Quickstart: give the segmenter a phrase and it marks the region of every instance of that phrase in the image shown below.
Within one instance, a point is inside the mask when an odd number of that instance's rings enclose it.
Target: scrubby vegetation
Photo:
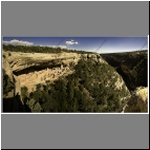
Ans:
[[[134,90],[139,86],[147,86],[148,76],[148,70],[147,65],[148,67],[147,54],[147,50],[145,50],[143,51],[130,52],[124,53],[106,54],[102,54],[101,56],[111,65],[116,68],[116,70],[123,78],[127,86],[130,90]]]
[[[135,95],[132,95],[130,99],[127,104],[128,106],[125,111],[126,112],[147,112],[148,111],[148,107],[147,102],[145,102],[139,97]]]
[[[27,96],[27,100],[26,104],[29,106],[34,113],[35,109],[32,109],[33,106],[35,102],[39,104],[42,107],[36,106],[36,112],[42,111],[45,112],[118,112],[122,110],[123,104],[120,99],[120,98],[126,96],[128,92],[124,89],[120,90],[115,90],[114,85],[115,80],[116,82],[116,78],[112,79],[111,78],[114,71],[114,69],[108,65],[107,64],[103,64],[97,63],[91,60],[83,61],[85,60],[80,60],[78,64],[78,65],[75,66],[75,73],[68,76],[64,78],[62,77],[60,78],[52,84],[42,85],[37,85],[37,90],[31,93],[27,93],[27,89],[23,88]],[[109,80],[111,80],[112,85],[106,86]],[[29,105],[30,102],[30,106]]]
[[[116,73],[116,71],[122,76],[127,86],[130,91],[134,90],[138,86],[147,86],[147,51],[140,52],[125,53],[115,54],[103,54],[102,56],[110,65],[106,63],[101,63],[92,57],[88,57],[88,59],[82,58],[76,66],[74,62],[70,62],[70,69],[75,71],[74,73],[65,77],[61,76],[58,80],[56,80],[52,83],[47,81],[46,84],[38,84],[36,90],[30,93],[28,91],[28,85],[21,88],[21,95],[24,105],[22,105],[19,95],[15,95],[14,98],[7,99],[3,98],[3,111],[6,112],[121,112],[123,107],[127,102],[132,106],[134,111],[138,112],[142,109],[144,111],[148,110],[146,109],[145,104],[143,108],[139,107],[133,108],[135,107],[133,102],[136,102],[137,97],[131,97],[129,101],[126,98],[124,101],[124,97],[128,96],[129,92],[124,84],[121,89],[116,89],[115,84],[119,77]],[[24,52],[35,53],[33,52],[42,53],[55,53],[66,52],[85,53],[89,53],[82,51],[69,51],[64,49],[56,48],[33,46],[18,46],[6,45],[2,48],[7,51]],[[3,94],[5,95],[13,89],[15,88],[15,84],[6,73],[3,69]],[[8,57],[11,57],[12,53],[8,53]],[[6,58],[5,54],[3,57]]]
[[[20,46],[8,45],[4,45],[3,43],[3,50],[8,51],[20,52],[27,53],[59,53],[63,52],[72,53],[85,54],[89,53],[89,54],[94,52],[89,52],[81,50],[74,50],[62,49],[58,47],[57,48],[49,47],[44,46],[46,47],[36,46]],[[9,56],[11,55],[10,53]]]

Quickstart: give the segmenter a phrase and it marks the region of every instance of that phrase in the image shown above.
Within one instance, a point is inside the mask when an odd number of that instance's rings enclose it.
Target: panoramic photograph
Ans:
[[[11,113],[15,112],[22,113],[143,113],[148,112],[148,37],[2,37],[2,87],[2,112]]]

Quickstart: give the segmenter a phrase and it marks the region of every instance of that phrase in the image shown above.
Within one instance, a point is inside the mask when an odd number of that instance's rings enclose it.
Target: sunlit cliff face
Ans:
[[[130,110],[136,111],[138,110],[132,109],[128,110],[131,108],[127,103],[128,99],[132,98],[128,89],[123,79],[114,68],[113,68],[98,54],[88,54],[66,53],[66,52],[54,54],[34,53],[30,53],[12,52],[6,51],[8,52],[3,52],[3,56],[4,54],[6,59],[3,59],[8,63],[3,63],[3,68],[6,69],[7,67],[7,71],[11,78],[12,75],[15,80],[15,89],[14,93],[18,91],[20,95],[21,93],[21,88],[26,86],[28,90],[28,94],[29,93],[36,91],[38,83],[39,84],[45,85],[54,83],[57,79],[58,81],[60,77],[63,78],[75,73],[75,66],[79,64],[80,60],[82,60],[86,66],[88,61],[92,64],[91,68],[87,67],[87,70],[91,73],[91,77],[87,79],[92,82],[91,83],[94,87],[94,84],[99,84],[101,81],[104,85],[104,88],[110,87],[117,91],[120,101],[121,102],[125,103],[129,106],[124,108],[123,112],[127,112],[132,111]],[[92,78],[92,72],[90,72],[92,66],[102,66],[98,68],[100,69],[99,79],[95,78],[97,74],[98,73],[94,70],[93,69],[94,74],[94,78]],[[142,97],[143,101],[147,101],[147,99],[142,93],[146,91],[141,90],[143,91],[138,92],[137,90],[137,97]],[[145,104],[144,106],[140,103],[136,103],[141,106],[142,106],[139,111],[144,109],[145,112]],[[44,88],[42,86],[39,90],[44,92]],[[122,93],[124,94],[120,96],[119,94],[123,94]],[[84,89],[87,92],[84,92],[90,94]],[[80,76],[79,79],[77,80],[80,80]],[[84,67],[83,70],[85,70]],[[81,84],[83,83],[78,83]]]

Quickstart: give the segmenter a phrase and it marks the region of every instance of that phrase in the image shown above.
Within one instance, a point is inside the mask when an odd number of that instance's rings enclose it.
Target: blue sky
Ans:
[[[3,43],[8,44],[15,44],[17,45],[22,44],[31,45],[50,46],[58,46],[63,47],[69,49],[83,50],[87,51],[91,51],[101,53],[123,52],[145,49],[148,49],[148,46],[147,37],[3,37]]]

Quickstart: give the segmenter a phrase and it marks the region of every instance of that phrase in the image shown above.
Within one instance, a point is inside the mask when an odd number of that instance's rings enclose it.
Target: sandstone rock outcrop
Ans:
[[[16,52],[12,52],[6,51],[8,52],[3,52],[7,59],[14,74],[16,74],[19,79],[21,84],[21,87],[26,86],[28,86],[28,92],[32,92],[36,89],[36,85],[40,83],[44,84],[47,82],[52,82],[57,79],[61,76],[66,76],[72,73],[73,73],[73,69],[72,69],[78,62],[82,57],[85,61],[89,59],[99,63],[108,63],[98,54],[86,54],[68,53],[64,53],[66,52],[55,54],[35,53],[26,53]]]
[[[2,74],[3,72],[3,83],[2,81],[3,85],[3,112],[20,112],[24,111],[24,102],[22,100],[21,90],[20,81],[17,76],[14,75],[10,66],[8,62],[7,63],[7,59],[4,55],[3,58],[3,64],[2,68],[3,68]]]
[[[5,70],[5,74],[8,76],[9,80],[14,86],[10,91],[9,89],[9,92],[3,95],[3,98],[12,98],[16,96],[17,94],[20,95],[20,99],[23,104],[23,102],[21,96],[21,92],[20,81],[17,76],[14,75],[10,66],[7,60],[8,59],[3,57],[3,66],[2,67],[4,72]]]
[[[14,94],[12,97],[16,95],[17,94],[21,95],[21,87],[22,87],[26,86],[28,89],[28,93],[34,92],[36,90],[36,86],[39,84],[43,84],[52,83],[60,77],[65,77],[69,75],[74,73],[74,68],[82,58],[85,62],[89,60],[96,66],[102,64],[101,68],[105,70],[103,71],[99,71],[102,73],[97,75],[100,75],[101,79],[97,80],[97,78],[95,81],[95,77],[97,73],[95,72],[94,78],[92,78],[92,71],[91,74],[91,84],[96,85],[100,85],[102,81],[105,86],[105,88],[109,88],[110,87],[116,90],[117,91],[115,94],[120,97],[120,103],[124,103],[128,99],[123,97],[127,97],[131,94],[127,88],[125,83],[120,75],[98,54],[87,54],[67,53],[63,53],[65,52],[53,54],[37,53],[30,53],[12,52],[6,51],[8,52],[4,52],[5,57],[6,57],[8,62],[3,63],[3,66],[7,66],[8,73],[12,79],[12,80],[15,84]],[[28,104],[28,105],[30,109],[34,109],[33,108],[30,103],[30,100]],[[86,68],[89,69],[90,72],[90,68]]]
[[[126,109],[125,107],[125,112],[147,112],[148,96],[148,87],[137,87],[135,91],[133,92],[131,97],[128,103]]]

